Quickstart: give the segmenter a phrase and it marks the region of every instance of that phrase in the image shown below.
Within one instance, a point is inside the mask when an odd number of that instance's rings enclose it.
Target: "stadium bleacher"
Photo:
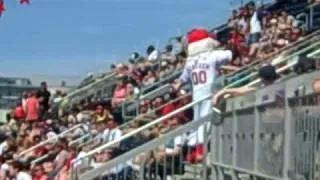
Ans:
[[[177,54],[161,53],[152,47],[152,53],[157,54],[155,63],[136,54],[128,64],[121,64],[102,76],[88,78],[76,89],[68,94],[58,103],[52,105],[49,113],[59,113],[59,120],[44,118],[38,123],[33,124],[14,122],[0,126],[5,135],[1,145],[6,147],[0,152],[2,177],[9,170],[2,166],[9,165],[17,171],[31,173],[34,179],[48,178],[61,180],[74,179],[114,179],[118,180],[131,179],[251,179],[295,179],[299,178],[314,179],[318,176],[318,155],[319,117],[319,93],[314,85],[320,75],[316,65],[316,60],[320,59],[320,35],[318,30],[317,7],[312,5],[307,1],[282,0],[264,5],[262,9],[267,12],[264,16],[269,23],[283,10],[291,16],[296,18],[296,25],[287,27],[301,31],[301,36],[289,42],[284,46],[276,47],[276,51],[262,58],[256,53],[255,55],[241,54],[241,58],[248,59],[242,63],[238,70],[222,69],[213,92],[236,87],[262,87],[263,81],[259,71],[264,64],[270,64],[276,68],[277,82],[242,96],[226,99],[206,117],[198,121],[192,121],[192,107],[210,96],[196,101],[192,101],[190,84],[186,84],[178,91],[174,91],[171,85],[180,75],[186,58],[186,52],[181,51]],[[204,157],[199,160],[188,158],[194,147],[188,146],[185,140],[187,135],[203,124],[209,127],[205,133],[205,142]],[[235,27],[230,25],[230,22],[212,30],[215,36],[221,43],[222,48],[238,49],[238,46],[244,46],[248,49],[253,48],[245,42],[237,44],[230,43],[230,37]],[[18,141],[28,141],[29,144],[19,147]],[[239,16],[246,11],[247,7],[239,9]],[[305,62],[311,61],[310,68]],[[272,45],[278,45],[270,39]],[[24,127],[24,133],[18,132]],[[18,135],[12,136],[12,131]],[[312,121],[307,122],[311,117]]]

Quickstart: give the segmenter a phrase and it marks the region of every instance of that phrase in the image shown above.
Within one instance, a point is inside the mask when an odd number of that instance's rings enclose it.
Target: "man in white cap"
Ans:
[[[219,42],[213,38],[207,30],[203,29],[195,29],[188,33],[188,57],[185,65],[184,70],[181,76],[173,85],[174,89],[178,90],[183,83],[190,82],[192,83],[193,95],[193,101],[196,101],[208,96],[212,95],[212,89],[214,85],[217,75],[217,71],[221,65],[224,65],[232,60],[232,52],[229,50],[217,50]],[[198,130],[191,133],[188,137],[188,146],[191,146],[193,150],[187,157],[189,162],[197,162],[202,160],[204,151],[204,132],[205,128],[203,124]],[[207,99],[195,105],[193,109],[194,111],[194,120],[199,120],[204,117],[206,117],[210,113],[212,106],[210,99]]]

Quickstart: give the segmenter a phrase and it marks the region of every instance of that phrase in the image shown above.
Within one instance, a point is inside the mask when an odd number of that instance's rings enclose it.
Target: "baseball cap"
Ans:
[[[270,64],[266,64],[264,65],[260,68],[258,73],[259,77],[265,81],[272,82],[276,80],[278,76],[277,71],[276,73],[276,68]]]

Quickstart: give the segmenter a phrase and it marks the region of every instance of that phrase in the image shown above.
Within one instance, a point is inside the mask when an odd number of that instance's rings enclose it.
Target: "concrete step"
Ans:
[[[171,180],[202,180],[204,179],[200,177],[202,176],[190,174],[188,173],[183,174],[185,175],[175,175],[171,177]]]
[[[185,164],[185,172],[188,172],[196,174],[200,174],[203,170],[204,168],[202,164]]]

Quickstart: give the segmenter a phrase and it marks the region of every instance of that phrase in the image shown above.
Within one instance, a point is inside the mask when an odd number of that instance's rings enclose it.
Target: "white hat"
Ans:
[[[2,170],[6,170],[5,171],[9,169],[9,166],[6,164],[2,164],[0,169]]]

